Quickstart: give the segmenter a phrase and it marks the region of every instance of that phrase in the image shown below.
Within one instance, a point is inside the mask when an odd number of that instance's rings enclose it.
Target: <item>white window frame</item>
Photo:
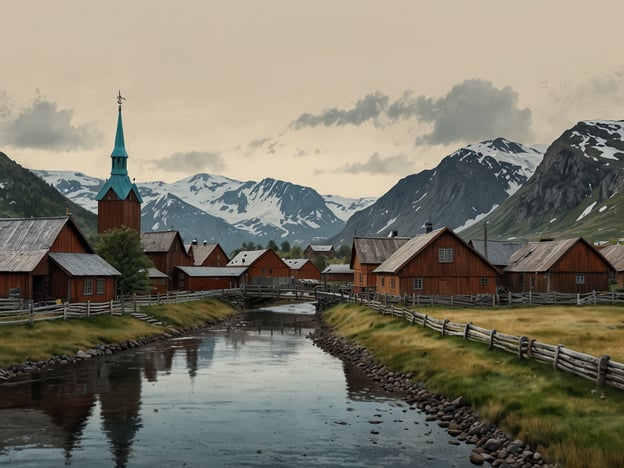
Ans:
[[[93,279],[84,279],[83,282],[83,294],[84,296],[88,296],[93,295]]]
[[[413,290],[422,290],[423,288],[423,278],[419,277],[415,278],[413,278]]]
[[[576,284],[585,284],[585,276],[586,275],[577,273],[576,276]]]
[[[445,248],[439,248],[439,263],[453,263],[453,248],[449,247]]]
[[[96,281],[96,293],[97,295],[101,295],[105,294],[105,288],[106,282],[104,278],[97,278]]]

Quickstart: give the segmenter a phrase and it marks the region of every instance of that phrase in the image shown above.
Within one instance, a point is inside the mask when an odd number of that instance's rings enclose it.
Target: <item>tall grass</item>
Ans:
[[[430,330],[395,317],[383,316],[370,309],[353,304],[342,304],[327,311],[323,317],[342,334],[362,344],[393,369],[414,374],[413,380],[424,382],[429,390],[453,398],[461,395],[472,404],[482,418],[498,424],[512,435],[536,446],[546,455],[568,467],[624,466],[624,456],[621,449],[624,435],[624,392],[610,387],[596,391],[592,383],[583,379],[555,371],[551,367],[496,350],[491,351],[484,345],[438,334]],[[558,323],[560,337],[570,337],[579,333],[593,335],[587,328],[578,328],[575,320],[568,318]],[[497,328],[516,335],[527,334],[522,330],[515,330],[509,316],[501,322],[490,322]],[[462,320],[489,327],[473,315],[476,311],[467,311],[456,314],[463,316]],[[442,315],[435,311],[431,315],[460,322],[456,318]],[[583,313],[583,309],[573,309],[570,313]],[[601,352],[610,352],[603,344]]]
[[[164,328],[136,319],[129,315],[119,316],[101,315],[88,318],[35,322],[32,326],[26,325],[4,326],[0,327],[0,368],[30,360],[37,361],[45,360],[55,355],[72,354],[81,349],[88,349],[98,344],[108,344],[119,343],[145,336],[155,336],[163,333]],[[174,305],[153,306],[145,311],[159,318],[167,326],[183,328],[194,327],[215,321],[237,312],[235,308],[216,300],[207,300]]]

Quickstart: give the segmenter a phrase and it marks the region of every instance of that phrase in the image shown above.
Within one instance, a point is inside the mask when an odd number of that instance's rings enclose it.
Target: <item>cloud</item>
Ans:
[[[71,151],[82,149],[87,149],[97,146],[102,142],[103,136],[101,132],[91,125],[73,126],[71,122],[74,114],[73,110],[67,109],[58,109],[56,104],[44,98],[38,97],[33,101],[32,107],[23,110],[14,117],[5,98],[5,104],[0,104],[0,117],[4,118],[0,123],[0,135],[6,144],[16,147],[52,150]]]
[[[377,126],[381,120],[393,121],[410,120],[420,124],[427,124],[431,126],[430,132],[416,138],[415,145],[430,145],[480,141],[501,136],[521,141],[528,139],[531,135],[531,121],[532,113],[529,108],[519,109],[518,104],[518,95],[511,87],[495,88],[491,82],[479,79],[470,79],[457,84],[443,97],[435,98],[417,94],[407,89],[399,99],[389,105],[389,97],[379,92],[369,94],[357,102],[353,108],[347,110],[332,108],[317,114],[304,113],[291,123],[291,127],[298,129],[305,127],[327,126],[358,125],[371,121]]]
[[[317,115],[306,113],[302,114],[294,121],[289,125],[295,129],[300,129],[306,127],[315,127],[320,125],[327,126],[359,125],[370,120],[376,120],[384,111],[387,106],[389,97],[379,92],[374,93],[366,95],[364,98],[359,100],[352,109],[347,110],[335,108],[328,109]]]
[[[351,174],[367,173],[376,174],[385,174],[396,173],[400,174],[407,173],[412,169],[412,162],[405,155],[401,154],[391,156],[383,158],[377,153],[375,153],[370,156],[368,160],[364,162],[351,163],[346,165],[339,169],[339,172]]]
[[[209,170],[220,171],[225,169],[225,165],[219,153],[192,151],[190,152],[177,152],[168,157],[153,161],[153,165],[160,169],[176,172],[180,172]]]
[[[263,145],[271,140],[271,138],[266,137],[268,138],[255,139],[248,143],[248,148],[252,149],[256,149],[263,146]]]

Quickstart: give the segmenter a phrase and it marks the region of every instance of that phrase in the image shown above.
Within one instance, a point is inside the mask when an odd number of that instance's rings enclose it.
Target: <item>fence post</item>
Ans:
[[[553,361],[553,369],[557,371],[558,367],[559,356],[561,348],[564,345],[558,344],[556,348],[555,355]]]
[[[607,371],[608,369],[608,364],[610,357],[609,355],[603,355],[599,360],[598,364],[596,385],[600,388],[605,385]]]
[[[114,302],[112,299],[110,302],[110,314],[113,315],[114,306]],[[123,310],[122,313],[123,315]]]
[[[508,302],[509,306],[512,306],[512,295],[511,290],[508,290]]]
[[[556,291],[553,291],[553,297],[555,306],[557,303],[557,295]]]
[[[64,310],[63,312],[64,314],[64,320],[67,320],[68,314],[68,308],[69,306],[68,302],[64,302],[63,306]]]
[[[577,306],[580,306],[581,304],[580,297],[580,293],[577,293]]]
[[[493,348],[494,343],[494,339],[496,332],[496,330],[494,329],[490,331],[489,344],[489,350],[492,350]]]
[[[34,317],[34,304],[32,301],[29,305],[29,324],[32,328],[33,325]]]
[[[132,298],[133,302],[133,312],[136,313],[137,313],[137,307],[136,292],[133,292]]]
[[[532,292],[533,291],[529,290],[529,305],[532,305]]]
[[[597,302],[596,297],[596,292],[594,289],[592,292],[593,302],[593,303],[595,306]]]
[[[523,350],[522,350],[524,342],[528,343],[528,338],[525,336],[521,336],[519,340],[518,349],[518,359],[522,360]]]
[[[449,321],[449,319],[445,319],[443,322],[442,326],[442,330],[441,332],[443,337],[445,334],[446,326]]]
[[[465,325],[464,333],[463,335],[463,339],[465,340],[467,339],[471,324],[471,322],[467,322]]]
[[[454,297],[452,294],[450,297],[450,307],[453,308],[454,308]]]
[[[90,316],[90,302],[88,299],[86,306],[86,317],[89,318]]]
[[[426,327],[426,325],[428,318],[428,314],[425,314],[423,321],[423,327]]]

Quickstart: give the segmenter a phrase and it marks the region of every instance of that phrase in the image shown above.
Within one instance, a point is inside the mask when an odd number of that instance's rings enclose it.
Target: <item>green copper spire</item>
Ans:
[[[112,162],[111,175],[97,195],[96,200],[102,200],[108,191],[112,189],[120,200],[125,200],[131,191],[134,192],[136,198],[141,204],[142,200],[137,187],[128,176],[127,165],[128,155],[126,151],[123,130],[121,114],[122,103],[125,99],[120,92],[117,97],[118,109],[118,116],[114,150],[111,155]]]
[[[118,106],[118,118],[114,149],[110,157],[123,157],[127,158],[128,156],[125,148],[125,144],[123,130],[121,113],[122,105],[122,101],[126,99],[120,95],[120,91],[117,98]]]

